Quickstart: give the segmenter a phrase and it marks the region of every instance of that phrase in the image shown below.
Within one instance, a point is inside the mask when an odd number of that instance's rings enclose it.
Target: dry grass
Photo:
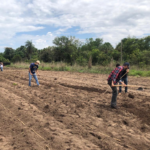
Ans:
[[[85,68],[85,66],[80,66],[77,64],[76,63],[72,66],[69,65],[65,63],[61,62],[43,63],[43,62],[39,65],[39,69],[41,70],[45,70],[62,71],[66,71],[77,72],[94,73],[104,74],[108,74],[114,69],[116,64],[115,64],[113,60],[112,60],[108,66],[99,66],[101,65],[91,66],[93,67],[89,69],[88,64]],[[145,68],[140,68],[137,66],[131,66],[130,72],[129,75],[136,76],[150,76],[150,72],[148,66]],[[20,62],[22,63],[15,63],[10,65],[10,67],[26,69],[28,69],[30,64],[28,63]]]

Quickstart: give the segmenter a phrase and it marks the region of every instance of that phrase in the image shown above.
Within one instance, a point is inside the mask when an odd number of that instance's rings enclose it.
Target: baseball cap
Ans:
[[[124,66],[128,66],[128,70],[130,68],[130,64],[127,62],[126,62],[122,65]]]
[[[37,59],[36,63],[40,64],[40,61],[38,60]]]

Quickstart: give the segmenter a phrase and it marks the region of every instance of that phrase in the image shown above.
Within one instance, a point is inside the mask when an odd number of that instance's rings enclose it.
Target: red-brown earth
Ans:
[[[144,90],[136,90],[139,88],[133,87],[128,89],[128,94],[125,94],[123,89],[122,95],[117,97],[117,103],[120,108],[116,110],[110,108],[110,103],[112,94],[111,89],[107,84],[106,80],[108,75],[81,73],[46,71],[39,71],[41,76],[39,77],[40,87],[37,87],[34,79],[32,79],[32,87],[28,87],[28,70],[10,69],[9,68],[0,73],[0,150],[128,150],[132,149],[137,150],[150,150],[150,78],[129,77],[129,85],[137,85],[144,88]]]

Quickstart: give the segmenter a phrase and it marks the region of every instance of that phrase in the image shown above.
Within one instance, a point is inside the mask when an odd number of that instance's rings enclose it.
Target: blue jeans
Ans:
[[[113,107],[117,105],[117,95],[118,95],[117,91],[117,87],[113,87],[112,88],[111,83],[108,83],[112,90],[112,94],[111,105]]]
[[[3,67],[1,67],[1,71],[3,71]]]
[[[128,82],[128,78],[126,77],[124,78],[122,78],[121,81],[123,81],[127,86]],[[122,91],[122,87],[120,85],[119,89],[119,93],[123,92]],[[125,93],[126,93],[128,88],[126,86],[125,89]]]
[[[38,79],[36,75],[37,74],[33,74],[33,76],[36,81],[37,85],[39,85]],[[29,72],[29,86],[31,86],[31,82],[32,76]]]

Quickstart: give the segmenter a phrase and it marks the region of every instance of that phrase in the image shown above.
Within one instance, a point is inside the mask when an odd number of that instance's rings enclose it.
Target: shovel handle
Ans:
[[[125,86],[130,87],[140,87],[142,86],[132,85],[125,85],[127,86],[121,85],[115,85],[112,87],[120,87],[120,86],[124,87],[122,86],[127,87]]]
[[[127,72],[119,79],[121,79],[129,72]]]

